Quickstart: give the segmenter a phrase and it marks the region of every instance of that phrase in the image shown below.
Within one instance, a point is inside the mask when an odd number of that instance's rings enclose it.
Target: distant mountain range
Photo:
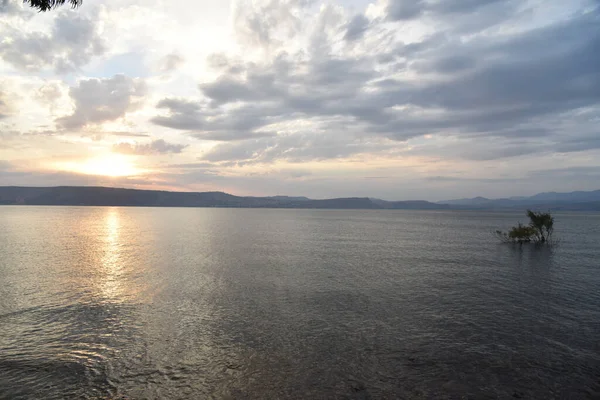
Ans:
[[[450,205],[453,208],[484,209],[523,208],[540,208],[552,210],[579,210],[600,211],[600,190],[594,191],[578,191],[565,193],[549,192],[541,193],[528,197],[514,197],[495,199],[491,199],[480,197],[441,201],[436,204]]]
[[[0,187],[0,205],[71,205],[94,206],[141,206],[164,207],[233,207],[256,208],[311,208],[334,209],[447,209],[451,206],[423,201],[387,201],[375,199],[354,197],[317,200],[301,197],[276,196],[270,197],[257,197],[237,196],[221,192],[177,192],[127,189],[103,187]]]
[[[528,208],[552,210],[567,210],[600,211],[600,190],[589,192],[551,193],[542,193],[529,197],[514,197],[499,199],[489,199],[481,197],[443,201],[435,203],[422,200],[404,201],[389,201],[373,198],[361,197],[339,198],[317,200],[304,197],[277,196],[263,197],[237,196],[221,192],[177,192],[100,187],[12,187],[0,187],[0,205],[69,205],[92,206],[136,206],[159,207],[228,207],[251,208],[298,208],[321,209],[397,209],[420,210],[475,209],[523,209]]]

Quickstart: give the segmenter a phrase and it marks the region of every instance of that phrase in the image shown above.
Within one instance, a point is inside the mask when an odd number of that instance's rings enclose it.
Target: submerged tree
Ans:
[[[519,244],[532,242],[539,243],[546,243],[550,241],[553,231],[554,218],[548,213],[534,212],[530,210],[527,210],[527,216],[529,217],[530,221],[529,225],[523,225],[520,223],[509,231],[505,232],[499,230],[495,232],[497,237],[504,242],[511,243],[519,243]]]
[[[535,228],[537,241],[544,243],[551,238],[553,231],[554,218],[548,213],[534,212],[530,210],[527,210],[527,215],[530,220],[530,226]]]
[[[69,1],[73,9],[77,7],[82,4],[82,0],[24,0],[24,3],[30,5],[30,7],[35,8],[43,12],[47,11],[62,5]]]

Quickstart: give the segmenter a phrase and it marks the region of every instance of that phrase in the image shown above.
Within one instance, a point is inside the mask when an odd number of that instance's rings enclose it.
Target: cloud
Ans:
[[[159,190],[165,188],[160,186],[163,182],[159,173],[141,177],[115,177],[97,176],[64,171],[56,172],[35,170],[26,165],[19,165],[0,162],[0,186],[42,186],[46,187],[53,186],[96,186],[123,187],[145,189],[155,189]]]
[[[478,31],[487,29],[514,17],[517,10],[527,2],[514,0],[445,0],[441,1],[413,0],[387,0],[385,8],[385,16],[387,20],[405,23],[421,18],[427,18],[433,23],[451,32],[460,32],[464,33]]]
[[[157,105],[158,108],[167,109],[170,115],[166,116],[160,116],[154,117],[151,121],[158,125],[175,129],[188,130],[198,129],[202,127],[204,122],[201,105],[191,100],[171,98],[167,98],[160,101]]]
[[[369,20],[363,14],[358,14],[351,19],[346,28],[346,32],[344,38],[349,41],[355,40],[361,38],[367,30],[369,26]]]
[[[239,42],[248,45],[261,47],[265,49],[273,49],[283,45],[287,39],[292,39],[302,31],[305,10],[317,2],[313,0],[288,0],[264,1],[234,0],[232,8],[234,32]]]
[[[220,115],[209,107],[201,103],[183,99],[169,98],[160,101],[156,107],[169,110],[167,116],[157,116],[151,119],[152,123],[174,129],[186,130],[193,136],[199,139],[212,140],[237,140],[267,136],[272,136],[273,132],[258,132],[251,130],[265,124],[266,118],[261,115],[261,110],[249,108],[236,115]]]
[[[412,19],[417,17],[425,11],[426,7],[426,2],[422,0],[389,0],[386,9],[387,16],[390,20],[395,21],[399,21]]]
[[[68,130],[77,130],[88,125],[97,125],[123,117],[129,112],[135,109],[144,98],[147,92],[147,86],[143,80],[132,78],[120,74],[110,78],[96,78],[80,80],[77,85],[70,88],[69,94],[75,105],[75,109],[72,115],[55,120],[61,128]]]
[[[125,154],[146,155],[153,155],[177,153],[181,153],[188,145],[172,144],[161,139],[145,144],[132,144],[125,142],[123,142],[113,145],[112,150],[114,152]]]
[[[184,186],[207,182],[222,190],[226,184],[249,190],[296,189],[273,181],[290,179],[288,174],[272,170],[308,168],[314,173],[302,188],[321,193],[354,194],[352,190],[398,193],[402,184],[416,189],[427,176],[462,177],[455,190],[497,179],[513,179],[527,191],[536,180],[525,172],[551,167],[559,162],[566,167],[593,164],[600,153],[597,125],[600,120],[600,14],[597,0],[560,1],[514,0],[373,0],[368,5],[363,1],[233,0],[230,15],[226,6],[219,8],[219,22],[210,8],[191,24],[193,8],[171,14],[169,8],[156,9],[138,0],[77,9],[76,13],[57,12],[40,15],[23,8],[20,2],[0,0],[0,68],[6,75],[0,84],[0,129],[7,159],[19,159],[17,145],[58,157],[80,150],[92,152],[107,147],[117,152],[148,155],[143,162],[154,170],[161,170],[160,159],[176,158],[182,170],[160,177]],[[437,187],[446,194],[453,182],[431,179],[421,185],[422,194]],[[164,27],[159,31],[137,29],[143,24]],[[368,187],[362,185],[366,177],[382,177]],[[197,42],[181,43],[181,37],[199,38]],[[189,143],[199,139],[187,151],[177,143]],[[57,77],[51,71],[74,72]],[[232,31],[224,31],[228,17]],[[180,153],[175,157],[153,156]],[[497,191],[506,190],[498,181]]]
[[[0,0],[0,16],[7,15],[17,15],[23,13],[23,8],[19,2],[15,0]]]
[[[135,138],[150,137],[150,135],[145,133],[134,132],[120,131],[108,131],[104,130],[102,131],[98,131],[97,134],[100,135],[116,136],[121,137],[130,137]],[[88,133],[94,133],[92,132],[85,132]]]
[[[49,33],[34,31],[30,32],[12,25],[4,32],[4,37],[0,44],[0,56],[4,61],[21,70],[36,71],[49,67],[54,69],[57,73],[65,73],[74,71],[91,61],[93,57],[103,54],[106,50],[106,46],[99,33],[97,18],[87,17],[74,11],[63,11],[55,18],[53,26]]]
[[[481,8],[502,3],[512,3],[515,1],[507,0],[448,0],[444,1],[431,2],[430,8],[441,14],[470,13],[477,11]]]
[[[228,164],[268,164],[281,160],[293,163],[299,163],[318,160],[327,160],[339,158],[345,158],[353,155],[374,152],[383,151],[389,148],[389,144],[384,141],[362,140],[358,138],[350,138],[346,135],[327,135],[319,133],[299,133],[260,138],[251,140],[218,144],[202,156],[201,159],[210,162],[224,162]]]
[[[564,153],[586,151],[600,149],[600,130],[594,134],[590,136],[586,136],[576,137],[569,139],[557,144],[555,149],[557,152]]]
[[[68,107],[69,101],[67,94],[67,90],[68,86],[59,81],[45,81],[37,90],[32,97],[38,103],[48,108],[52,114],[58,113],[59,114],[64,114],[63,110],[65,106]]]
[[[6,98],[7,97],[0,89],[0,120],[4,119],[8,117],[12,114],[12,110],[9,106],[8,101]]]
[[[222,68],[230,72],[215,81],[199,85],[200,90],[209,101],[195,101],[187,99],[164,99],[158,103],[158,107],[168,109],[169,115],[155,117],[151,121],[159,125],[182,130],[193,130],[196,137],[217,140],[231,140],[253,138],[263,136],[272,136],[280,130],[277,124],[305,116],[349,114],[351,118],[354,113],[379,113],[370,106],[365,110],[347,106],[346,101],[357,94],[360,89],[360,83],[373,76],[369,63],[363,63],[359,60],[330,59],[313,62],[299,61],[295,62],[287,57],[279,57],[270,64],[266,65],[251,63],[229,65],[227,61],[221,60]],[[235,73],[236,69],[243,69],[243,77]]]
[[[38,90],[36,96],[41,102],[47,104],[52,105],[55,101],[63,96],[63,92],[60,85],[54,82],[50,82],[41,86]]]
[[[351,31],[352,47],[346,47],[334,37],[325,35],[330,42],[324,46],[337,51],[324,53],[317,47],[276,53],[261,61],[243,61],[221,55],[211,58],[212,65],[221,73],[215,80],[199,84],[202,99],[165,99],[157,105],[169,110],[169,114],[152,118],[154,123],[176,129],[194,131],[197,137],[218,140],[246,139],[266,133],[277,136],[218,146],[204,157],[213,161],[234,160],[280,159],[266,154],[286,154],[290,160],[301,148],[305,161],[312,150],[313,159],[337,158],[355,144],[356,137],[370,138],[374,141],[388,139],[403,142],[427,135],[464,138],[485,146],[484,138],[495,138],[497,144],[480,151],[462,152],[462,157],[472,160],[489,160],[543,152],[561,151],[561,143],[569,143],[578,132],[554,129],[546,120],[587,107],[597,107],[600,101],[600,35],[598,30],[599,12],[596,8],[547,25],[498,34],[476,35],[465,41],[457,29],[429,33],[410,44],[382,35],[384,41],[372,52],[368,46],[363,30],[395,29],[385,25],[365,27],[366,17],[351,19],[324,19],[322,12],[313,18],[327,22],[311,34],[316,37],[325,32],[342,32],[345,39]],[[514,2],[468,0],[450,2],[389,2],[389,7],[406,18],[416,12],[404,9],[418,6],[440,18],[446,17],[444,26],[450,26],[456,14],[476,12],[494,13],[498,5],[512,6]],[[274,16],[282,11],[270,2],[265,15],[253,25],[244,19],[244,30],[255,29],[257,47],[276,40]],[[318,140],[311,140],[310,132],[333,138],[340,150],[323,153]],[[545,138],[545,142],[511,143],[511,137],[528,137]],[[245,14],[260,18],[255,11],[245,10]],[[395,55],[380,62],[384,53]],[[284,36],[297,29],[288,28]]]
[[[0,160],[0,171],[8,171],[12,169],[12,165],[9,162]]]
[[[547,179],[552,180],[561,179],[566,179],[577,180],[583,177],[595,179],[597,183],[600,178],[600,166],[578,166],[566,168],[554,168],[529,172],[528,176],[529,176],[535,179]],[[595,186],[596,189],[598,186]]]
[[[213,164],[208,162],[196,162],[194,163],[172,164],[171,164],[164,166],[164,168],[171,169],[205,169],[209,168],[213,166]]]
[[[161,59],[159,68],[160,72],[165,73],[169,73],[174,71],[180,67],[185,61],[183,57],[175,53],[172,53],[167,55]]]

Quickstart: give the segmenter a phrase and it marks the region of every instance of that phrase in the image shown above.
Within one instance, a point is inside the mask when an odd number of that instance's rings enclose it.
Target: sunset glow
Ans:
[[[178,2],[130,0],[84,1],[79,8],[59,7],[43,14],[19,0],[0,0],[0,186],[43,186],[82,185],[166,188],[183,191],[221,191],[253,196],[372,197],[394,200],[416,199],[435,200],[469,197],[530,196],[540,192],[594,190],[600,178],[600,144],[597,127],[600,116],[598,30],[600,7],[597,0],[422,0],[203,0]]]
[[[106,155],[81,161],[77,161],[60,163],[57,166],[60,170],[80,174],[100,176],[111,177],[125,177],[138,175],[144,171],[137,168],[134,164],[127,156],[115,155]]]

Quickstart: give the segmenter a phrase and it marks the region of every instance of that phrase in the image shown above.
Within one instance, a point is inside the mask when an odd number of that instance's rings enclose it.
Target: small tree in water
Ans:
[[[519,243],[519,244],[532,242],[539,243],[546,243],[550,241],[553,231],[554,218],[548,213],[534,212],[530,210],[527,210],[527,216],[529,217],[530,221],[529,225],[523,225],[520,223],[507,232],[499,231],[501,230],[496,231],[496,236],[500,238],[503,242],[512,243]]]
[[[554,218],[548,213],[534,212],[530,210],[527,210],[527,215],[530,220],[530,226],[535,228],[536,234],[536,238],[538,242],[544,243],[550,239],[552,235],[553,231]]]

